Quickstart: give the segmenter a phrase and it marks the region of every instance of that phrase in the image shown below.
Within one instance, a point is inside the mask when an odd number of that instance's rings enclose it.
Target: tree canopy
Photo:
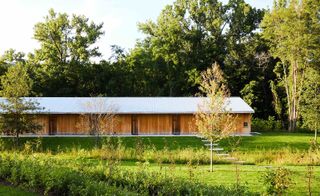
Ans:
[[[308,85],[316,82],[311,78],[318,78],[319,72],[320,46],[319,42],[320,28],[319,17],[320,3],[316,0],[276,0],[272,9],[268,10],[254,8],[243,0],[230,0],[224,4],[218,0],[177,0],[170,5],[165,6],[155,21],[149,20],[139,23],[137,28],[146,36],[142,39],[137,41],[134,47],[128,51],[116,45],[112,45],[112,56],[108,59],[102,58],[96,43],[103,34],[103,23],[96,23],[83,16],[58,13],[50,9],[47,16],[34,26],[34,37],[41,45],[28,55],[12,50],[5,52],[0,58],[0,75],[5,75],[10,68],[18,64],[22,64],[33,84],[29,96],[167,96],[194,96],[198,93],[201,82],[201,73],[217,61],[225,75],[226,85],[230,91],[230,96],[242,96],[255,110],[254,117],[267,119],[271,116],[275,116],[292,130],[296,128],[297,123],[300,119],[306,126],[309,122],[307,112],[316,102],[308,102],[306,98],[311,96],[315,89],[311,89]]]

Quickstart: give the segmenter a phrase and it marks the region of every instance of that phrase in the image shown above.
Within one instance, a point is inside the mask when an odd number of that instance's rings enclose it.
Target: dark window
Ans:
[[[49,119],[49,135],[55,135],[57,132],[57,118],[54,116],[50,116]]]
[[[244,124],[244,127],[248,127],[248,122],[244,122],[243,126]]]
[[[179,115],[173,115],[172,118],[172,134],[175,135],[180,135],[180,120]]]
[[[137,116],[136,115],[132,115],[131,130],[132,135],[138,135],[138,129]]]

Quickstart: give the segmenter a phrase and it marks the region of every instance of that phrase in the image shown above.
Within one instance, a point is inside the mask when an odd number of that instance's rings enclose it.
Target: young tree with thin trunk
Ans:
[[[32,100],[24,97],[29,96],[32,83],[32,81],[29,77],[25,68],[22,64],[19,63],[10,67],[5,75],[1,77],[1,83],[3,88],[0,95],[6,99],[0,103],[0,132],[9,135],[15,135],[16,145],[18,145],[19,139],[19,135],[25,133],[34,133],[40,130],[41,126],[35,121],[35,113],[41,109],[38,105],[38,103]]]
[[[200,90],[206,95],[206,98],[203,98],[203,103],[199,106],[198,111],[196,114],[196,121],[195,121],[199,134],[210,141],[211,148],[214,148],[212,144],[230,136],[231,134],[236,132],[236,127],[237,117],[229,112],[227,109],[228,104],[227,99],[230,96],[229,91],[225,83],[226,82],[223,76],[223,73],[218,64],[216,62],[212,67],[201,73],[202,81],[200,86]],[[213,170],[213,152],[211,149],[211,153],[210,166],[212,172]]]
[[[81,116],[80,122],[78,125],[79,129],[88,131],[90,134],[95,136],[96,138],[96,145],[100,144],[99,143],[100,135],[107,134],[114,134],[114,130],[113,129],[117,121],[115,116],[115,112],[117,111],[116,105],[115,107],[112,103],[107,103],[105,99],[101,97],[102,98],[98,97],[99,98],[91,98],[91,100],[87,102],[83,103],[82,107],[83,107],[85,111]]]

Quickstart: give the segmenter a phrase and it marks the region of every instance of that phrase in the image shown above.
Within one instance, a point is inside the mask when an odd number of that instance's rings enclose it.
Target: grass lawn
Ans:
[[[1,184],[0,185],[0,195],[7,196],[36,196],[37,194],[24,191],[18,188],[14,187]]]
[[[258,135],[249,137],[242,137],[239,151],[248,151],[265,149],[266,150],[280,150],[286,148],[290,148],[300,150],[307,150],[309,147],[310,141],[313,137],[312,133],[309,134],[305,133],[293,133],[276,132],[272,133],[262,133],[262,135]],[[117,142],[119,138],[123,145],[128,148],[134,148],[138,142],[142,142],[144,145],[149,146],[154,145],[158,149],[162,149],[166,146],[168,149],[191,148],[202,148],[204,147],[203,143],[200,138],[194,137],[186,137],[182,136],[172,137],[113,137],[111,138],[113,142]],[[95,137],[41,137],[43,149],[46,150],[56,151],[57,149],[64,150],[73,148],[90,149],[95,147]],[[3,138],[6,147],[11,146],[13,143],[12,138]],[[19,138],[22,144],[28,141],[36,140],[36,138],[27,138]],[[220,145],[223,147],[228,148],[228,140],[220,141]]]
[[[262,149],[269,150],[277,150],[287,148],[295,149],[300,150],[306,150],[309,148],[310,144],[310,140],[315,136],[311,133],[310,134],[304,133],[291,133],[277,132],[275,133],[262,133],[262,135],[260,135],[249,137],[242,137],[242,141],[240,145],[240,150],[243,151],[258,150]],[[222,145],[226,145],[227,143],[225,140],[222,144]]]

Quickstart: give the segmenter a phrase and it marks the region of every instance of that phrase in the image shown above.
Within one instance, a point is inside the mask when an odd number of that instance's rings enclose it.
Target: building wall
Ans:
[[[42,129],[37,133],[40,134],[48,134],[49,130],[49,119],[48,115],[37,115],[36,118],[36,123],[37,123],[42,126]]]
[[[171,114],[127,114],[125,115],[119,115],[115,116],[111,119],[103,123],[105,124],[104,131],[105,134],[116,134],[118,135],[131,134],[132,128],[132,119],[134,115],[136,119],[138,131],[138,134],[154,135],[161,134],[171,135],[173,128],[173,115]],[[50,119],[55,119],[56,127],[56,134],[89,134],[89,132],[86,123],[84,123],[83,116],[74,114],[70,115],[65,114],[63,115],[38,115],[36,121],[43,126],[43,127],[39,134],[49,134],[50,126]],[[194,115],[190,114],[178,114],[180,133],[181,135],[185,135],[196,134],[196,128],[195,124]],[[239,133],[250,133],[251,129],[251,114],[238,114],[238,122],[237,129]],[[245,122],[247,122],[247,127],[243,127]]]
[[[149,115],[145,114],[147,115],[137,115],[138,126],[139,134],[171,134],[172,132],[172,120],[171,115]]]

